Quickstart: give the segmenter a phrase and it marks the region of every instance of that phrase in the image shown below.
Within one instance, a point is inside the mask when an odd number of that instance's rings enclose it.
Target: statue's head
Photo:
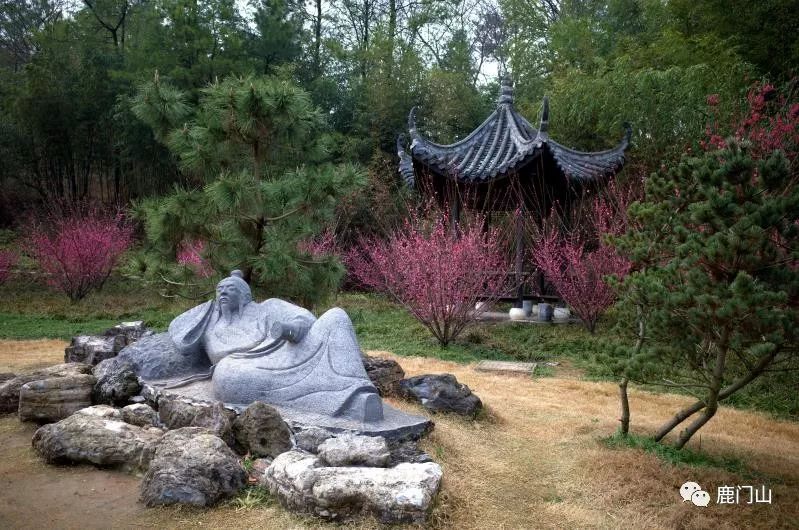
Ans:
[[[216,289],[217,299],[221,308],[240,312],[248,303],[252,301],[252,295],[250,287],[243,278],[243,274],[238,270],[233,270],[230,276],[220,281],[217,285]]]

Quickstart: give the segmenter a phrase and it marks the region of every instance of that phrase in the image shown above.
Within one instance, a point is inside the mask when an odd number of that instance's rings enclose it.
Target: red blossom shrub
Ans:
[[[179,248],[176,257],[178,264],[185,266],[190,269],[197,277],[205,279],[210,277],[215,273],[209,262],[202,256],[205,249],[205,241],[198,239],[196,240],[187,240],[182,243]]]
[[[718,114],[719,95],[709,95],[707,101],[714,119],[706,126],[704,139],[700,141],[700,146],[706,150],[719,150],[728,146],[724,136],[732,136],[736,141],[748,141],[751,156],[756,160],[766,157],[775,150],[782,150],[791,162],[795,162],[799,140],[799,103],[791,101],[771,84],[756,83],[748,90],[746,107],[742,114],[734,117],[731,124],[725,127]]]
[[[315,237],[311,239],[300,241],[297,248],[302,252],[310,255],[315,258],[322,258],[334,255],[338,255],[340,251],[337,238],[334,230],[327,228]]]
[[[12,269],[16,264],[18,260],[18,255],[11,251],[0,251],[0,284],[4,283],[7,280],[11,273]]]
[[[496,301],[508,288],[505,276],[508,266],[499,234],[496,230],[483,231],[479,222],[458,226],[456,231],[446,216],[433,221],[417,216],[406,222],[383,240],[374,238],[362,239],[357,247],[349,252],[345,260],[351,275],[364,285],[390,295],[401,304],[432,333],[442,347],[446,346],[480,315],[481,310],[476,308],[476,303]]]
[[[99,209],[90,207],[84,208],[74,207],[64,212],[52,212],[43,219],[34,220],[29,224],[26,248],[44,274],[47,284],[65,293],[73,302],[81,299],[94,289],[100,289],[110,274],[118,259],[131,245],[133,228],[121,213],[110,214]]]
[[[586,328],[593,334],[599,317],[616,301],[617,293],[607,282],[606,276],[624,277],[629,271],[630,263],[628,259],[619,255],[615,249],[605,244],[600,244],[596,250],[587,251],[584,243],[575,238],[563,238],[558,233],[553,231],[539,241],[533,252],[533,258],[536,264],[555,287],[562,298],[581,319]]]
[[[588,202],[582,211],[576,211],[577,225],[570,229],[565,229],[566,224],[554,214],[546,221],[544,230],[534,234],[535,245],[532,250],[532,259],[563,300],[582,321],[588,331],[594,333],[599,318],[617,300],[617,293],[607,280],[607,276],[624,277],[630,272],[631,262],[606,241],[607,236],[616,236],[624,233],[628,227],[627,209],[636,197],[639,190],[635,185],[620,186],[611,182],[605,190]]]

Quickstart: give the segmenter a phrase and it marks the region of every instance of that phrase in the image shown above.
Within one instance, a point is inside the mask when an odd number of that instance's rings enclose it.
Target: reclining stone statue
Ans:
[[[155,359],[137,360],[134,352],[124,352],[120,355],[139,365],[139,375],[145,379],[161,379],[154,384],[169,389],[189,385],[199,380],[211,378],[214,399],[235,405],[245,405],[258,401],[329,416],[346,418],[361,422],[376,422],[383,419],[383,403],[366,373],[352,324],[346,313],[340,308],[332,308],[317,319],[307,310],[280,299],[269,299],[261,303],[254,302],[248,284],[243,280],[239,271],[233,271],[231,276],[220,281],[216,289],[216,298],[184,312],[171,322],[168,333],[177,356],[185,358],[171,365],[202,367],[188,372],[170,374],[159,367],[150,368]]]

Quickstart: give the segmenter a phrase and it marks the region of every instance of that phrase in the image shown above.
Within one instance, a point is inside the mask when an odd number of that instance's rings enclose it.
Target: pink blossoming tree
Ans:
[[[733,116],[731,124],[725,125],[718,112],[719,96],[714,94],[708,96],[707,101],[713,117],[706,127],[704,139],[700,140],[700,146],[707,151],[728,148],[728,137],[739,143],[743,141],[748,143],[750,157],[756,160],[763,159],[776,150],[781,150],[792,164],[795,160],[799,143],[799,104],[769,83],[756,83],[748,90],[745,107],[740,116]]]
[[[0,251],[0,284],[4,283],[7,280],[11,273],[12,269],[16,264],[18,260],[18,256],[14,252],[5,250],[7,251]]]
[[[621,186],[611,182],[608,187],[584,204],[583,208],[574,213],[576,221],[570,228],[554,211],[544,223],[543,229],[534,231],[535,244],[532,250],[532,259],[563,300],[582,321],[588,331],[594,334],[599,317],[616,301],[617,293],[608,280],[610,276],[622,278],[630,271],[630,261],[607,242],[607,237],[620,235],[628,229],[627,208],[636,195],[636,188],[631,185]]]
[[[206,245],[204,241],[200,239],[190,239],[183,242],[180,246],[176,255],[177,262],[191,270],[198,278],[205,279],[213,276],[214,272],[213,268],[204,255]]]
[[[349,252],[346,261],[351,274],[363,285],[388,294],[403,306],[432,333],[441,346],[445,347],[478,317],[484,304],[476,308],[477,302],[489,302],[497,300],[508,288],[505,276],[508,266],[500,236],[496,230],[483,231],[479,222],[461,225],[455,228],[446,216],[431,221],[428,216],[414,216],[383,240],[374,238],[362,239],[357,247]]]
[[[74,302],[84,298],[92,289],[101,289],[120,256],[131,246],[133,229],[121,213],[109,214],[96,208],[82,208],[74,207],[65,213],[51,213],[43,219],[34,220],[29,224],[26,248],[44,274],[48,285],[62,291]]]

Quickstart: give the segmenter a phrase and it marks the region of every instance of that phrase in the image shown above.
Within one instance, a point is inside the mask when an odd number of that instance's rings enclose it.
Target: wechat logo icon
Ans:
[[[704,491],[698,483],[690,481],[683,484],[680,488],[680,494],[683,499],[683,502],[690,501],[696,506],[703,507],[707,507],[710,502],[710,496],[708,492]]]

